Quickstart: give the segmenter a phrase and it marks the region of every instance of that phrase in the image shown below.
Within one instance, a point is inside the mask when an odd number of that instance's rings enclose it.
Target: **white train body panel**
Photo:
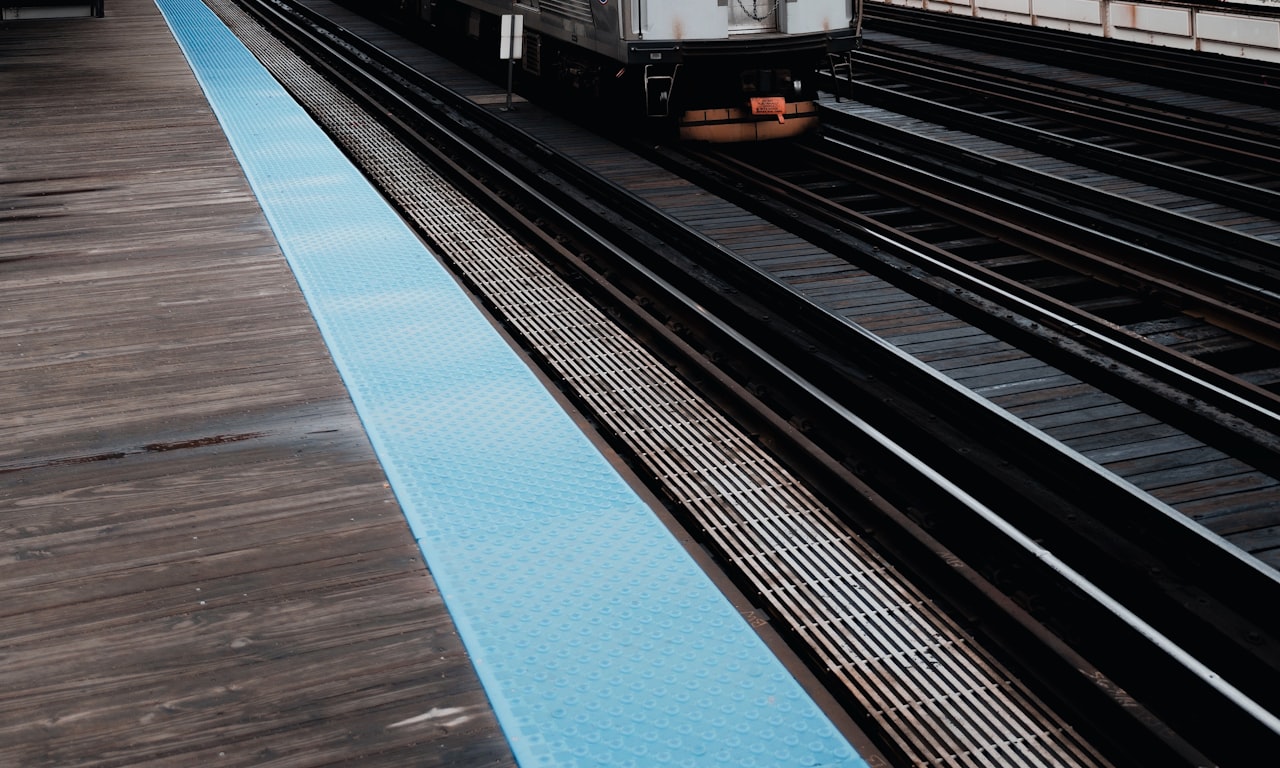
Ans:
[[[728,39],[728,6],[716,6],[713,0],[641,0],[636,4],[640,11],[643,39],[694,40]],[[633,35],[628,39],[639,39],[641,35]]]
[[[848,0],[798,0],[791,3],[785,3],[785,12],[782,18],[786,21],[784,32],[790,34],[819,33],[848,28],[853,13]]]

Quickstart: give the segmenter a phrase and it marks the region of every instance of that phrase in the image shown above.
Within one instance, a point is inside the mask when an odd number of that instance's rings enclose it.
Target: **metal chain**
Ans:
[[[763,21],[775,12],[778,6],[779,0],[774,0],[773,5],[761,15],[758,10],[759,6],[758,0],[752,0],[752,9],[747,9],[742,0],[736,0],[739,7],[750,19],[757,21]]]

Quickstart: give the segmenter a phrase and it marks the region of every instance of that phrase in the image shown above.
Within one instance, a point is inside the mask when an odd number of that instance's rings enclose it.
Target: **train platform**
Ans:
[[[112,0],[103,18],[18,22],[0,27],[0,292],[0,528],[3,532],[0,693],[0,764],[9,765],[642,765],[867,765],[832,719],[664,521],[658,506],[591,437],[380,196],[199,0]]]

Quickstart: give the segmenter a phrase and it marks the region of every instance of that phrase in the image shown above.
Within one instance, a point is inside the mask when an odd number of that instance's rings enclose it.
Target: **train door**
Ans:
[[[730,35],[777,31],[779,26],[778,17],[778,0],[727,0],[729,6],[728,31]]]

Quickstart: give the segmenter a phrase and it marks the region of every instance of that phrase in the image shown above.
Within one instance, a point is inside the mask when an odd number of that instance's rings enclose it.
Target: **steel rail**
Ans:
[[[470,150],[471,141],[467,141],[456,149],[468,156],[469,162],[475,163],[500,176],[507,175],[507,180],[516,186],[527,190],[527,187],[517,180],[514,175],[508,174],[508,166],[490,152],[480,149]],[[482,186],[476,192],[505,211],[505,215],[518,219],[522,222],[520,228],[528,231],[538,238],[538,228],[514,210],[499,196]],[[617,246],[606,240],[601,240],[588,229],[584,233],[589,237],[596,240],[599,247],[611,251],[620,259],[630,259],[625,252],[618,250]],[[434,160],[447,167],[457,168],[457,162],[454,157],[454,151],[439,153],[433,152]],[[400,130],[415,134],[419,129],[401,120],[397,120]],[[615,299],[624,299],[610,283],[602,283],[604,288],[615,295]],[[1181,755],[1191,754],[1190,748],[1183,746],[1173,746],[1174,752]],[[560,209],[553,203],[549,203],[552,209],[562,216],[572,217],[572,215]],[[1031,627],[1032,622],[1025,619],[1018,620],[1027,624],[1027,631],[1033,633],[1037,631]],[[654,326],[652,318],[642,313],[642,317],[649,317],[650,329],[658,329],[662,325]],[[780,431],[788,431],[788,426],[783,423],[777,426]],[[424,118],[423,125],[435,125],[434,121]],[[1172,743],[1176,743],[1177,739],[1166,733],[1166,738]],[[460,135],[450,132],[450,139],[462,139]],[[645,268],[637,261],[631,261],[633,265],[642,270]],[[723,377],[713,368],[708,368],[712,375]],[[690,355],[691,359],[700,359],[696,352]],[[1105,686],[1100,686],[1099,691],[1106,695]],[[969,644],[961,641],[957,647],[964,647]],[[458,170],[460,174],[469,175],[469,171]],[[412,107],[408,102],[402,102],[401,106]],[[1153,750],[1159,751],[1159,745],[1152,745]],[[539,193],[531,192],[536,197],[543,199]],[[730,382],[725,385],[730,388],[736,387]],[[1083,660],[1076,660],[1076,664],[1083,664]],[[571,254],[565,253],[565,257],[572,258]],[[696,302],[689,306],[697,307]],[[835,663],[835,659],[830,659],[831,663]],[[1133,709],[1128,713],[1133,716]],[[472,140],[475,136],[468,136]],[[740,391],[739,395],[746,395]],[[1038,734],[1033,738],[1040,738]]]
[[[877,71],[903,71],[949,87],[958,86],[964,90],[1010,101],[1038,113],[1042,111],[1110,129],[1153,134],[1182,147],[1222,159],[1280,168],[1275,153],[1279,147],[1273,127],[1187,107],[1175,107],[1136,95],[1089,88],[1062,79],[1010,71],[966,59],[948,57],[949,45],[942,51],[924,51],[896,44],[892,35],[873,36],[857,56],[858,63]],[[855,66],[853,73],[863,71]]]
[[[1164,396],[1175,401],[1179,410],[1187,408],[1189,396],[1210,406],[1199,416],[1218,426],[1237,420],[1237,437],[1280,458],[1280,396],[1231,376],[1021,284],[905,234],[776,177],[760,178],[750,164],[719,152],[701,157],[754,184],[771,188],[778,199],[841,230],[882,242],[885,252],[949,280],[951,285],[1018,313],[1020,331],[1034,333],[1054,329],[1068,338],[1053,337],[1050,342],[1056,349],[1066,348],[1067,339],[1087,346],[1171,388]],[[998,226],[1011,227],[1014,219],[1020,220],[1028,241],[1042,232],[1073,241],[1080,227],[987,193],[919,171],[841,139],[827,137],[826,142],[843,150],[840,158],[823,154],[816,162],[827,168],[847,166],[851,172],[880,180],[887,187],[897,187],[908,196],[937,200],[937,208],[961,209],[956,200],[966,200],[963,213],[969,220],[980,218],[989,223],[997,210],[1003,218]],[[1208,311],[1236,317],[1238,325],[1249,328],[1260,337],[1280,338],[1280,322],[1246,314],[1223,302],[1198,294],[1193,287],[1165,282],[1162,289]],[[944,285],[929,292],[935,301],[955,304],[966,300],[966,295]],[[1101,272],[1118,270],[1105,259],[1060,245]],[[798,147],[795,152],[819,154],[818,148]],[[1217,276],[1203,270],[1204,281]],[[781,210],[770,217],[783,220]]]
[[[1146,44],[1099,38],[1041,27],[1029,28],[1023,25],[872,3],[867,5],[865,25],[868,31],[884,30],[1002,55],[1020,56],[1110,75],[1117,71],[1117,62],[1123,62],[1128,79],[1165,85],[1267,106],[1280,102],[1280,66],[1270,63],[1159,47]],[[1250,9],[1264,15],[1269,9],[1255,5]]]
[[[810,215],[804,204],[803,196],[792,196],[790,190],[781,190],[782,194],[772,195],[767,193],[770,182],[762,189],[756,186],[758,181],[753,174],[749,183],[741,184],[738,177],[729,177],[711,187],[720,193],[737,197],[743,205],[769,217],[769,202],[754,206],[747,198],[757,194],[766,201],[776,199],[783,202],[773,207],[772,216],[792,227],[802,227],[808,237],[827,246],[835,252],[857,250],[859,246],[850,241],[846,229],[858,230],[858,225],[841,222],[837,224],[821,223],[810,224],[805,218]],[[1233,568],[1239,567],[1238,575],[1245,580],[1259,576],[1262,584],[1277,586],[1277,574],[1237,548],[1220,539],[1165,505],[1160,505],[1164,513],[1173,514],[1172,521],[1195,541],[1203,541],[1226,557],[1218,562],[1221,568],[1231,562]],[[858,233],[862,239],[874,242],[878,247],[863,251],[860,260],[862,264],[891,255],[903,257],[908,264],[935,264],[933,255],[925,253],[914,245],[902,243],[900,237],[887,235],[881,228]],[[951,305],[967,300],[955,294],[955,281],[938,285],[930,284],[926,291],[932,300]],[[1072,346],[1074,338],[1050,338],[1045,348],[1056,350]],[[963,268],[957,271],[944,264],[942,271],[958,276],[966,289],[978,284],[965,277]],[[997,408],[967,389],[945,379],[950,384],[982,404],[984,408]],[[1267,450],[1274,453],[1276,436],[1273,432],[1260,436]],[[802,304],[812,302],[796,293],[797,297],[787,312],[800,313]],[[1053,314],[1028,304],[1034,318],[1049,319]],[[1056,451],[1071,454],[1075,453],[1053,440],[1045,440],[1046,444],[1052,444]],[[1220,413],[1209,413],[1205,419],[1210,426],[1225,417]],[[1020,420],[1005,413],[1005,418],[1020,429],[1030,429]],[[989,290],[996,299],[1007,292],[1002,286],[992,286]],[[820,310],[833,323],[848,323],[845,319]],[[1077,328],[1072,319],[1060,319],[1061,326],[1069,330]],[[941,379],[943,375],[909,357],[918,366],[929,370],[931,375]],[[954,404],[941,405],[941,399],[938,408],[945,408],[949,412],[955,408]],[[1263,410],[1269,422],[1275,419],[1275,413]],[[1171,397],[1180,410],[1186,403],[1178,403],[1176,394]],[[913,283],[919,283],[920,274],[912,274]],[[885,369],[885,363],[877,363],[875,370]],[[979,308],[979,314],[987,314],[991,309]],[[871,333],[868,337],[886,345]],[[734,191],[743,186],[749,191]],[[789,286],[781,290],[795,291]],[[1147,496],[1144,492],[1136,491],[1143,497]],[[1038,329],[1035,335],[1044,335]],[[1141,363],[1145,356],[1136,359]],[[903,269],[895,265],[894,270]],[[1026,301],[1020,297],[1019,303]]]
[[[1000,118],[994,118],[969,108],[907,93],[897,89],[869,83],[854,78],[853,97],[977,134],[1105,170],[1122,169],[1120,173],[1132,178],[1270,218],[1280,212],[1280,192],[1181,165],[1173,160],[1154,159],[1140,153],[1118,150],[1090,140],[1076,139],[1050,127],[1034,127]],[[944,79],[932,73],[905,72],[909,68],[897,61],[881,60],[864,53],[859,55],[860,72],[868,70],[897,77],[914,85],[924,85],[946,95],[949,102],[961,91],[975,99],[983,99],[983,108],[991,106],[984,98],[992,89],[970,84],[960,84],[955,76]],[[1044,102],[1048,94],[1041,92],[1016,97],[1000,95],[1000,104],[1043,116],[1050,109]],[[1076,103],[1053,108],[1054,118],[1065,123],[1088,120],[1092,106]],[[1163,136],[1172,137],[1181,126],[1166,125],[1158,136],[1154,127],[1145,132],[1145,141],[1158,141]],[[1274,159],[1259,152],[1253,155],[1255,165],[1270,165]],[[1107,128],[1124,131],[1125,125],[1116,119]],[[1275,153],[1280,146],[1271,146],[1270,152]],[[1241,160],[1249,163],[1249,155]]]
[[[853,97],[907,114],[912,114],[940,124],[969,131],[979,135],[1101,169],[1119,169],[1118,174],[1266,217],[1273,217],[1280,208],[1279,192],[1184,166],[1169,160],[1160,160],[1127,151],[1117,150],[1094,142],[1074,138],[1044,127],[1034,127],[988,116],[976,111],[905,93],[900,90],[854,80]]]
[[[842,415],[853,418],[847,425],[857,427],[864,423],[853,412],[798,374],[739,330],[736,324],[719,315],[716,310],[726,305],[716,297],[720,283],[700,274],[701,279],[692,283],[681,281],[684,287],[667,294],[671,300],[683,303],[691,318],[696,317],[706,326],[716,328],[720,334],[740,348],[764,353],[759,359],[772,364],[775,374],[792,382],[793,386],[805,390],[811,396],[835,406]],[[575,212],[564,211],[566,192],[555,181],[550,189],[544,188],[533,196],[548,201],[553,205],[547,211],[559,210],[570,218],[585,217],[598,220],[593,226],[604,225],[605,230],[622,237],[622,231],[635,225],[633,221],[623,222],[612,220],[598,206],[583,206],[580,201],[574,205]],[[673,276],[684,274],[682,266],[667,266],[659,272],[614,246],[610,249],[620,256],[619,265],[625,264],[631,273],[639,276],[652,286],[664,288],[674,287]],[[1248,701],[1234,697],[1228,686],[1213,684],[1213,675],[1205,677],[1191,664],[1187,672],[1246,712],[1252,712]],[[717,258],[731,256],[693,232],[684,232],[680,238],[686,243],[701,241],[704,254]],[[495,176],[506,177],[509,182],[526,182],[525,174],[516,173],[494,159],[488,167]],[[619,195],[613,190],[615,199],[638,205],[645,221],[662,214],[658,211],[646,209],[648,204],[633,196]],[[1136,630],[1139,635],[1152,639],[1152,635],[1144,631],[1141,625],[1133,625],[1125,614],[1111,612],[1119,622]],[[597,196],[602,188],[598,179],[594,183],[588,178],[586,198]],[[1047,562],[1042,553],[1034,548],[1026,551],[1037,561]],[[900,447],[891,441],[881,445],[887,453],[892,453]],[[684,293],[690,287],[697,288],[697,296]],[[870,440],[878,440],[879,434],[865,432]],[[484,155],[475,158],[476,162],[484,162]],[[1110,606],[1100,603],[1100,607],[1110,610]],[[1132,495],[1132,488],[1122,491]],[[1032,537],[1026,535],[1026,541],[1033,541]],[[530,146],[539,147],[535,140]]]
[[[824,130],[830,137],[839,132],[849,135],[854,142],[876,147],[879,152],[913,158],[913,164],[984,190],[995,190],[1004,196],[1020,198],[1027,206],[1054,213],[1058,217],[1088,223],[1095,229],[1116,238],[1140,244],[1160,243],[1160,252],[1172,257],[1171,264],[1195,265],[1211,261],[1213,274],[1229,276],[1272,297],[1280,294],[1280,243],[1268,241],[1123,196],[1102,192],[1036,169],[998,161],[964,147],[955,146],[937,138],[918,135],[901,126],[886,125],[844,110],[827,118]]]
[[[1254,281],[1267,291],[1280,291],[1280,242],[1263,240],[1227,226],[1200,219],[1138,199],[1093,188],[1036,168],[995,160],[981,153],[912,131],[913,154],[940,159],[947,170],[953,173],[963,167],[971,177],[982,176],[986,186],[996,188],[1019,184],[1026,199],[1038,199],[1042,207],[1062,208],[1068,206],[1082,210],[1081,217],[1115,235],[1125,234],[1163,243],[1165,249],[1177,247],[1187,260],[1214,259],[1215,271],[1226,273],[1228,269],[1242,280]],[[897,142],[906,130],[899,126],[883,124],[859,113],[867,109],[845,109],[829,116],[825,125],[828,132],[839,128],[861,135],[863,141]],[[894,115],[896,121],[918,120],[929,124],[932,120]]]

